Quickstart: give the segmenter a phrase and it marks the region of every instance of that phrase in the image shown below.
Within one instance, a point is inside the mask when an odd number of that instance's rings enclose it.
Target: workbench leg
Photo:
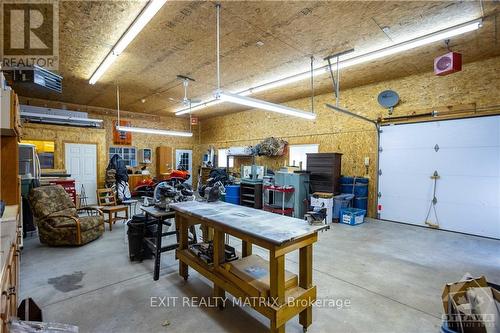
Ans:
[[[286,324],[281,325],[280,327],[276,327],[276,322],[273,320],[271,320],[271,322],[270,333],[285,333],[285,328]]]
[[[154,275],[154,279],[155,281],[159,279],[160,269],[161,263],[161,259],[162,237],[162,228],[163,224],[161,218],[157,218],[156,242],[155,250],[155,254]]]
[[[192,243],[196,244],[197,243],[198,243],[196,231],[195,225],[191,225],[189,228],[190,231],[192,235]]]
[[[213,228],[209,227],[205,225],[202,225],[201,227],[203,242],[205,242],[205,243],[213,240],[213,236],[214,232]]]
[[[312,245],[309,245],[299,249],[299,285],[301,288],[308,289],[312,287]],[[311,325],[312,321],[312,305],[302,311],[299,315],[299,322],[303,327],[304,331]]]
[[[270,290],[271,302],[277,305],[284,304],[285,300],[285,256],[281,255],[276,257],[275,253],[272,249],[270,252]]]
[[[188,229],[187,225],[183,219],[183,218],[176,216],[176,221],[175,221],[177,228],[178,226],[179,234],[179,242],[178,251],[180,251],[184,250],[188,248]],[[184,261],[179,260],[179,273],[186,281],[188,278],[188,265],[183,262]]]
[[[225,235],[223,231],[215,230],[214,234],[213,243],[214,255],[213,260],[213,264],[216,269],[225,262]],[[222,301],[225,297],[225,290],[219,286],[214,283],[213,295],[215,299],[217,305],[219,309],[223,309],[224,302]]]
[[[247,241],[242,240],[242,257],[246,257],[252,255],[252,243],[251,243]]]

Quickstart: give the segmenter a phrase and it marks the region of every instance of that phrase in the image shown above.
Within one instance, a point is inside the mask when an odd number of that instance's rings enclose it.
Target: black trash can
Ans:
[[[128,230],[127,230],[129,249],[129,257],[131,261],[141,261],[145,259],[151,259],[153,255],[151,250],[144,240],[145,237],[153,237],[154,235],[153,230],[145,224],[148,222],[148,221],[144,215],[134,215],[131,220],[127,221]]]

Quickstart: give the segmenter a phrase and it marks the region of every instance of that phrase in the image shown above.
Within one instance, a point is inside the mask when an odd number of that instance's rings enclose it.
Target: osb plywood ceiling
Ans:
[[[500,55],[497,32],[500,25],[496,17],[500,5],[496,2],[462,1],[458,2],[438,1],[376,1],[372,2],[356,1],[223,1],[221,16],[221,65],[223,89],[236,91],[253,86],[261,82],[307,70],[310,65],[310,55],[314,56],[316,65],[322,64],[324,56],[351,48],[360,53],[390,45],[409,38],[481,17],[486,17],[483,28],[451,40],[450,46],[455,51],[462,52],[465,63]],[[181,99],[183,94],[181,82],[175,79],[177,74],[188,75],[196,80],[190,87],[190,97],[202,99],[209,98],[215,88],[215,15],[214,2],[169,1],[129,46],[95,86],[88,85],[88,78],[144,6],[146,2],[136,1],[61,1],[60,6],[60,73],[64,78],[62,95],[17,86],[20,95],[101,107],[114,108],[116,104],[116,84],[120,84],[122,109],[159,115],[173,114],[180,104],[168,98]],[[342,72],[342,89],[432,70],[433,58],[446,52],[445,43],[436,43],[404,54],[349,68]],[[292,85],[261,93],[255,96],[274,102],[282,102],[310,95],[310,83],[306,80]],[[198,111],[200,117],[241,110],[238,106],[224,104]],[[317,93],[331,91],[331,82],[326,74],[315,79]]]

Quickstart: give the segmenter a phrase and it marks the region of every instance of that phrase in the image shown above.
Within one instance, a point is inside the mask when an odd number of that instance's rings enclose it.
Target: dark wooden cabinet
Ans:
[[[341,175],[341,160],[342,154],[338,153],[307,153],[307,171],[310,172],[310,183],[312,192],[324,192],[336,194],[341,192],[340,191],[339,179]]]
[[[263,187],[262,183],[246,183],[242,182],[240,185],[240,205],[258,209],[262,209],[263,203],[262,195]]]

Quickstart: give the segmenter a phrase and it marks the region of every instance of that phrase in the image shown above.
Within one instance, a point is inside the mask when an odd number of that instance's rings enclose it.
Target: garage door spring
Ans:
[[[434,171],[433,175],[429,178],[433,179],[433,198],[430,203],[429,207],[425,220],[425,224],[432,228],[439,228],[439,222],[437,213],[436,209],[437,199],[436,195],[437,181],[440,177],[440,176],[437,171]],[[431,209],[433,209],[436,221],[436,223],[433,223],[429,221],[429,217],[431,212]]]

